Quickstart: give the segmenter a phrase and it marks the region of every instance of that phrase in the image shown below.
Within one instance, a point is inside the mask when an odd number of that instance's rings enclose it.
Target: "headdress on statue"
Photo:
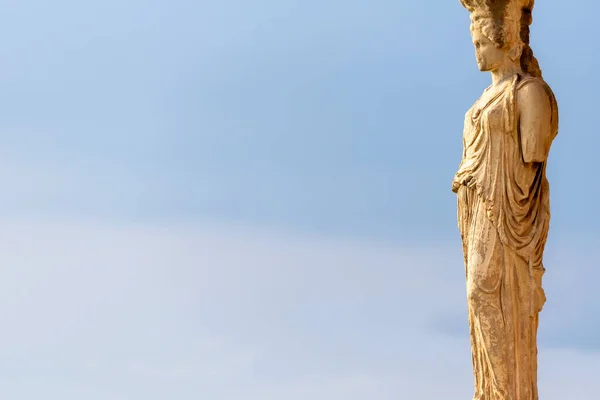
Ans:
[[[520,41],[529,42],[528,32],[528,28],[532,21],[532,12],[534,4],[534,0],[459,0],[462,5],[471,13],[471,19],[473,26],[482,20],[493,20],[495,24],[502,25],[507,36],[506,38],[507,42],[516,41]],[[524,37],[524,28],[527,29],[527,38]]]

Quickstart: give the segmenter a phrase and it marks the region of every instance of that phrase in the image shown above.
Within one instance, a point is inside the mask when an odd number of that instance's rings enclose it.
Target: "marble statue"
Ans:
[[[549,186],[546,176],[546,164],[551,145],[558,131],[558,114],[557,103],[552,91],[543,79],[541,70],[529,44],[529,27],[532,21],[533,0],[459,0],[471,14],[471,33],[479,69],[491,73],[492,83],[468,111],[464,123],[462,161],[453,181],[452,189],[458,197],[458,223],[463,245],[466,275],[469,325],[475,386],[474,400],[537,400],[537,344],[538,316],[546,300],[541,281],[545,270],[542,261],[549,225]]]

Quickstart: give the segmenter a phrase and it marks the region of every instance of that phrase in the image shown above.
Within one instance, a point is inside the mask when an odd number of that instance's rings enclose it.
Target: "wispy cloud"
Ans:
[[[235,226],[120,226],[98,223],[22,220],[4,223],[0,230],[0,237],[6,249],[0,256],[4,271],[0,285],[0,315],[5,324],[0,334],[2,388],[13,399],[25,384],[33,387],[23,399],[43,397],[53,399],[97,398],[98,393],[127,397],[192,399],[197,397],[231,399],[301,399],[308,398],[391,399],[401,397],[458,399],[470,396],[471,380],[469,346],[466,336],[451,337],[432,328],[432,323],[449,314],[460,315],[464,307],[464,280],[460,250],[442,243],[419,247],[357,239],[298,236]],[[571,387],[584,392],[595,384],[585,378],[600,365],[600,355],[584,355],[572,350],[542,349],[540,372],[545,399],[557,399]],[[560,358],[570,358],[568,372]]]

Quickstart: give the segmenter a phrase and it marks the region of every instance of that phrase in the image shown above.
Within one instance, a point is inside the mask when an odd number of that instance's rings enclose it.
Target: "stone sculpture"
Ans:
[[[549,228],[549,186],[545,171],[551,144],[558,131],[558,107],[552,91],[542,78],[542,73],[529,45],[529,27],[532,21],[533,0],[459,0],[471,14],[471,31],[479,70],[491,72],[492,83],[468,111],[465,118],[462,161],[453,181],[452,189],[458,197],[458,223],[463,245],[466,273],[468,309],[475,387],[474,400],[537,400],[537,344],[538,316],[546,300],[541,281],[544,270],[542,259]]]

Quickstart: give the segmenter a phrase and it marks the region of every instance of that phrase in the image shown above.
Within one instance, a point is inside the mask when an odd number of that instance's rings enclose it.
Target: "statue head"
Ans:
[[[524,72],[541,78],[541,71],[538,63],[529,45],[530,27],[532,20],[532,11],[535,0],[460,0],[461,4],[471,12],[471,31],[479,68],[483,71],[492,71],[510,66],[517,66]]]

